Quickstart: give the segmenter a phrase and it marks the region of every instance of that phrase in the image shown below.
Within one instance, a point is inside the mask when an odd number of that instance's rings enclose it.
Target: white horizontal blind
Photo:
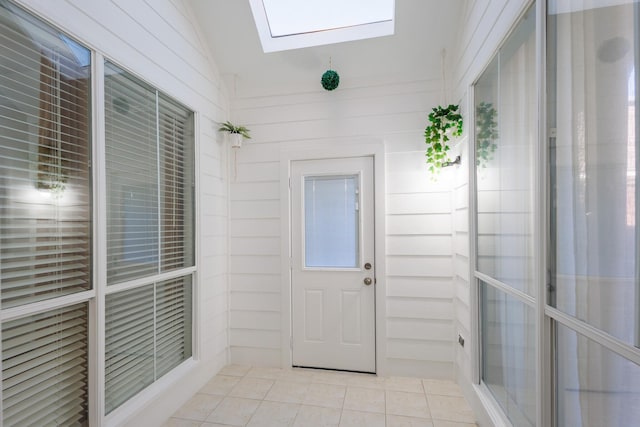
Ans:
[[[194,190],[194,163],[193,144],[188,142],[193,141],[193,112],[160,95],[159,100],[159,120],[160,168],[161,230],[162,254],[161,267],[162,271],[167,271],[194,265],[194,243],[193,234],[194,212],[193,194]]]
[[[192,298],[191,275],[158,283],[156,293],[156,377],[160,377],[181,363],[192,355],[191,335],[192,327],[192,321],[191,304]]]
[[[108,208],[108,283],[112,284],[194,265],[193,231],[194,215],[193,194],[194,190],[193,113],[112,64],[107,63],[105,81],[106,140]]]
[[[106,413],[110,412],[191,356],[192,316],[191,312],[192,302],[191,275],[108,295],[106,299],[106,316],[105,399]]]
[[[3,309],[90,289],[91,231],[90,122],[89,108],[90,92],[90,54],[88,50],[9,3],[2,1],[0,5],[0,132],[0,249],[1,297]]]
[[[133,279],[158,274],[158,246],[159,242],[158,223],[158,166],[156,92],[139,80],[109,63],[105,64],[105,112],[107,191],[107,265],[108,285]]]
[[[106,295],[106,335],[105,406],[108,414],[192,355],[191,329],[192,317],[191,274],[165,281],[153,283],[158,274],[194,266],[194,151],[193,112],[180,105],[114,65],[107,62],[105,69],[106,166],[107,176],[107,285],[122,283],[141,278],[148,278],[150,284]]]
[[[153,382],[155,378],[154,371],[154,285],[149,285],[127,291],[107,295],[106,299],[105,376],[105,399],[106,413],[110,412]]]
[[[6,322],[2,325],[2,366],[3,426],[88,425],[88,390],[87,373],[88,367],[87,304],[76,305]]]

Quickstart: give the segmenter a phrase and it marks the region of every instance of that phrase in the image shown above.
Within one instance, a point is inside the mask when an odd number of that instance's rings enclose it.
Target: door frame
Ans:
[[[385,208],[385,146],[382,140],[372,138],[356,142],[338,140],[326,144],[321,148],[299,148],[283,149],[280,153],[280,195],[281,241],[280,245],[281,265],[281,368],[292,368],[292,311],[291,268],[291,195],[290,191],[291,165],[293,161],[357,157],[372,157],[374,166],[374,260],[376,267],[375,312],[375,327],[376,375],[385,376],[386,368],[386,289],[386,267],[385,263],[386,243]]]

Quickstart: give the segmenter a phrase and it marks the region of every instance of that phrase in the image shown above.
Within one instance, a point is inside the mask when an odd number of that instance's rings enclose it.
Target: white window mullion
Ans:
[[[552,409],[553,382],[548,380],[552,378],[551,365],[552,354],[550,321],[545,314],[548,279],[547,252],[547,238],[536,238],[534,242],[534,269],[535,281],[538,285],[537,290],[535,311],[536,333],[536,426],[553,425]],[[548,159],[546,132],[547,123],[546,98],[546,1],[539,1],[536,5],[536,82],[538,86],[537,94],[538,134],[535,139],[537,150],[534,150],[534,182],[535,186],[534,195],[534,236],[546,236],[549,228],[546,212],[548,211],[546,171]]]
[[[94,256],[93,278],[96,295],[90,307],[90,353],[93,357],[89,359],[90,390],[89,403],[90,421],[95,425],[102,425],[105,415],[105,396],[104,392],[105,384],[105,294],[107,279],[106,267],[107,263],[107,228],[106,212],[107,206],[105,150],[105,113],[104,58],[101,54],[94,52],[93,57],[93,130],[93,175],[94,179],[93,186],[94,219],[93,228],[94,238],[93,242]]]

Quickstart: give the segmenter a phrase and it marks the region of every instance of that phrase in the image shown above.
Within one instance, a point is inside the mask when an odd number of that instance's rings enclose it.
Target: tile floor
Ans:
[[[164,427],[283,426],[390,427],[476,427],[473,414],[457,385],[453,381],[423,380],[416,378],[393,377],[382,378],[370,375],[317,370],[297,369],[288,370],[234,365],[229,365],[223,369],[165,423]]]

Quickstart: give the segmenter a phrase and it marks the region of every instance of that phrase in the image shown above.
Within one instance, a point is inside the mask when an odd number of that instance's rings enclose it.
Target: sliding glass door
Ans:
[[[479,361],[481,387],[514,426],[633,426],[640,420],[640,175],[640,107],[640,0],[614,0],[598,2],[546,0],[525,12],[474,86],[475,148],[475,247],[474,272],[480,318]],[[536,46],[536,35],[547,44]]]
[[[640,370],[639,333],[640,327],[639,232],[638,139],[639,113],[637,91],[640,68],[640,3],[631,1],[608,2],[608,7],[587,7],[582,3],[551,0],[548,4],[547,26],[548,30],[547,55],[548,72],[547,119],[549,137],[551,222],[549,252],[550,277],[549,312],[555,319],[556,340],[555,369],[557,401],[557,424],[576,426],[635,426],[640,418]]]

